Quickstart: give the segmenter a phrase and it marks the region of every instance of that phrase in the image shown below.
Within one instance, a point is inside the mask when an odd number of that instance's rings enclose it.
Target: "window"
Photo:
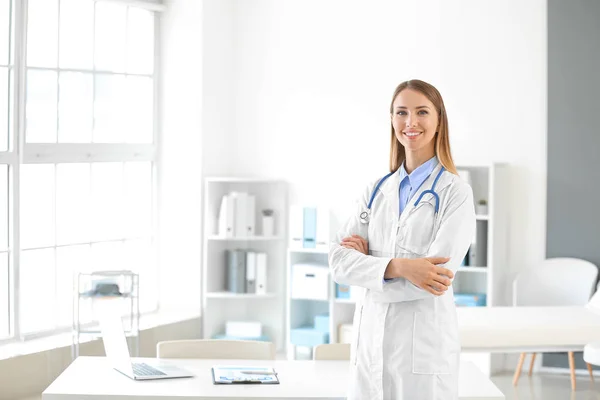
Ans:
[[[93,0],[28,0],[26,10],[19,7],[20,2],[0,0],[0,229],[0,338],[26,338],[70,328],[72,323],[73,277],[78,272],[128,269],[140,273],[140,308],[142,312],[157,309],[158,272],[155,237],[156,206],[155,91],[155,12],[142,3]],[[12,66],[12,54],[22,55]],[[11,251],[18,252],[19,257],[11,257]],[[19,148],[10,143],[22,143]],[[13,87],[19,88],[15,97]]]

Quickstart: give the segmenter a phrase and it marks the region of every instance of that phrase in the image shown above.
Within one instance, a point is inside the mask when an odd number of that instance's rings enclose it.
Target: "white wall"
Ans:
[[[194,0],[169,0],[164,2],[168,7],[161,17],[161,63],[160,67],[161,85],[159,92],[160,130],[161,137],[159,161],[161,167],[159,200],[160,216],[160,307],[200,305],[201,225],[201,210],[202,110],[202,2]]]
[[[487,1],[423,1],[419,0],[362,2],[337,0],[321,1],[238,0],[233,2],[233,52],[234,106],[227,105],[234,127],[229,140],[234,160],[229,169],[230,174],[282,177],[292,182],[292,202],[326,202],[332,204],[339,223],[351,212],[354,199],[368,181],[384,175],[388,166],[389,132],[389,105],[394,87],[405,79],[418,78],[434,84],[442,93],[449,113],[452,149],[457,164],[480,164],[494,161],[511,163],[512,169],[510,239],[510,268],[513,273],[542,259],[545,253],[546,89],[546,3],[542,0],[524,2],[517,0]],[[205,130],[204,137],[213,135]]]

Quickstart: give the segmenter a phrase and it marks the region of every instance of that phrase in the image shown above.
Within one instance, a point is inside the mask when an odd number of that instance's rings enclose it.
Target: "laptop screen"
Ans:
[[[123,373],[133,376],[133,371],[128,347],[125,334],[120,316],[114,312],[106,311],[100,313],[99,319],[106,356],[113,367]]]

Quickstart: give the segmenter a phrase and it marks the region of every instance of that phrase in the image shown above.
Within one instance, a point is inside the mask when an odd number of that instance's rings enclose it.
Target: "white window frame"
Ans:
[[[20,197],[19,178],[21,164],[35,164],[78,163],[147,161],[152,163],[152,236],[154,243],[154,255],[158,274],[160,269],[158,251],[160,247],[158,229],[158,215],[159,159],[158,155],[160,118],[159,119],[160,45],[160,13],[167,7],[156,1],[148,0],[93,0],[97,3],[103,1],[116,2],[129,6],[142,8],[154,12],[154,70],[152,75],[154,79],[153,130],[153,144],[67,143],[25,143],[25,137],[26,59],[27,39],[27,18],[28,0],[12,0],[15,29],[11,43],[14,47],[13,73],[14,91],[13,97],[14,105],[12,119],[13,129],[9,136],[9,147],[7,152],[0,152],[0,164],[7,164],[10,170],[9,179],[9,274],[10,306],[9,337],[0,340],[0,344],[33,339],[71,331],[71,326],[41,332],[24,334],[20,330],[19,318],[20,312],[20,302],[19,298],[20,276],[19,270],[21,249],[20,240],[19,201]],[[57,67],[48,69],[60,71],[66,70]],[[94,76],[98,71],[92,69]]]

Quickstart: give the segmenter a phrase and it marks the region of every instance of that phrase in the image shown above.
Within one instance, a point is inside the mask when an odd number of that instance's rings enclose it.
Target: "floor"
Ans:
[[[517,387],[514,387],[512,383],[513,377],[512,372],[491,377],[494,383],[503,393],[506,397],[506,400],[600,400],[600,378],[596,377],[596,383],[593,385],[589,377],[577,375],[576,380],[576,391],[571,390],[570,376],[568,375],[537,373],[530,377],[526,374],[522,374]]]

